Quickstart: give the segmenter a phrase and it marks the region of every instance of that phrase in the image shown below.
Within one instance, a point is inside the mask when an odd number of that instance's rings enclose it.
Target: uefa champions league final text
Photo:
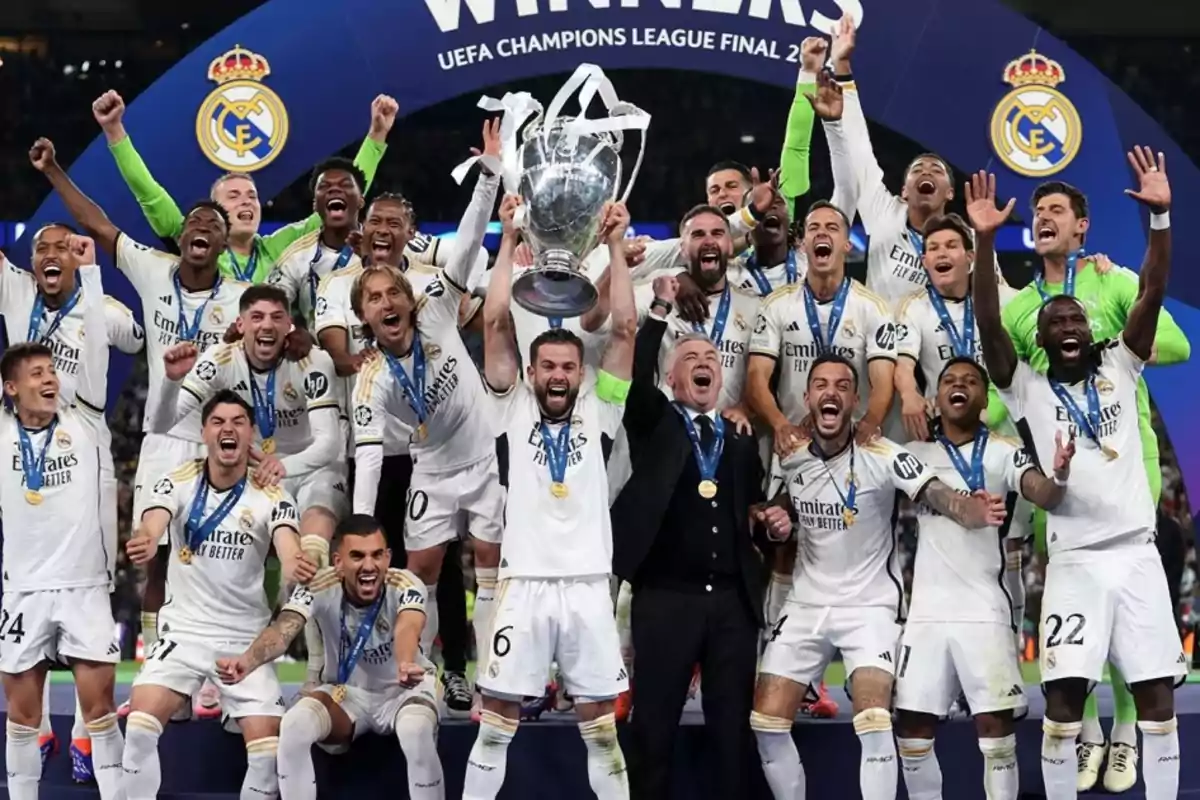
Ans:
[[[497,59],[518,57],[545,52],[617,47],[657,47],[728,52],[796,64],[800,64],[800,44],[781,43],[772,39],[721,32],[683,28],[625,27],[609,27],[568,30],[501,38],[490,42],[482,42],[439,52],[438,61],[441,70],[451,70]]]

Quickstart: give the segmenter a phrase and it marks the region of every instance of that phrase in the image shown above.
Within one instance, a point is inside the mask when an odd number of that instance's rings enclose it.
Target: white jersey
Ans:
[[[937,397],[937,381],[947,362],[956,357],[952,336],[941,318],[927,289],[910,294],[900,302],[896,312],[896,354],[915,361],[925,379],[925,397],[932,400]],[[961,340],[967,335],[964,324],[967,302],[962,300],[943,298],[944,309],[954,329],[953,335]],[[970,353],[978,365],[984,366],[982,346],[977,324],[972,321],[972,331]],[[1018,292],[1007,285],[999,285],[999,292],[1002,309]]]
[[[161,507],[172,516],[168,528],[171,552],[168,575],[168,599],[159,612],[159,630],[161,637],[226,641],[241,640],[252,641],[270,621],[271,611],[263,591],[264,565],[276,532],[282,529],[299,532],[299,516],[295,500],[279,487],[258,488],[251,469],[242,495],[205,541],[196,548],[188,545],[185,530],[198,485],[205,474],[206,460],[200,459],[185,462],[171,473],[154,480],[145,511]],[[209,489],[202,517],[207,520],[229,494]],[[187,544],[191,550],[191,564],[180,560],[180,549]]]
[[[349,245],[339,249],[327,247],[321,240],[321,230],[316,230],[298,239],[281,254],[267,279],[267,283],[283,290],[288,297],[289,305],[298,307],[311,328],[314,324],[316,300],[320,283],[328,277],[344,270],[352,270],[361,267],[361,260]]]
[[[310,415],[322,409],[338,413],[340,409],[339,388],[332,360],[323,350],[314,347],[308,356],[298,361],[281,358],[274,372],[273,380],[275,429],[273,435],[277,457],[293,456],[313,445],[314,431]],[[260,399],[267,401],[271,373],[252,369],[247,359],[243,341],[223,343],[210,348],[198,358],[193,368],[183,379],[177,413],[178,421],[171,433],[179,438],[200,442],[202,408],[218,391],[231,390],[255,408],[255,386]],[[260,447],[264,436],[255,419],[255,441]]]
[[[509,486],[500,577],[555,578],[608,575],[611,571],[612,549],[611,521],[608,511],[608,480],[601,439],[612,439],[621,425],[625,407],[600,398],[594,390],[579,393],[570,418],[564,479],[567,495],[560,498],[551,493],[553,481],[541,430],[542,414],[533,390],[522,380],[502,396],[489,392],[500,427],[496,430],[507,435],[509,459]],[[546,425],[550,437],[557,443],[564,427],[562,423]]]
[[[913,574],[912,594],[908,616],[908,622],[986,622],[1009,625],[1012,619],[1012,599],[1005,584],[1006,557],[1005,538],[1022,530],[1021,526],[1007,524],[998,528],[969,530],[921,502],[917,506],[918,544]],[[1020,494],[1020,483],[1025,472],[1035,467],[1035,462],[1017,441],[990,432],[983,455],[984,488],[992,495]],[[960,493],[969,494],[968,487],[941,442],[912,442],[906,446],[913,455],[926,464],[935,477]],[[967,469],[971,467],[974,441],[957,448]]]
[[[730,284],[741,291],[763,299],[783,287],[802,283],[807,273],[807,253],[800,249],[792,250],[790,259],[792,263],[790,271],[788,260],[773,266],[761,267],[756,264],[754,251],[750,250],[732,259],[728,265],[726,277]]]
[[[884,437],[862,446],[852,444],[827,462],[806,449],[784,460],[785,480],[792,505],[797,514],[798,548],[794,569],[792,600],[805,606],[883,606],[900,611],[903,595],[893,522],[897,490],[915,500],[936,476],[910,451]],[[847,526],[845,516],[852,473],[855,487],[853,524]]]
[[[150,433],[160,400],[161,387],[166,379],[163,357],[166,350],[182,341],[192,341],[201,352],[222,341],[225,333],[238,316],[240,296],[249,284],[220,277],[216,291],[188,292],[175,282],[181,258],[141,245],[123,233],[118,236],[114,262],[130,281],[141,299],[147,332],[148,393],[143,413],[143,430]],[[190,337],[183,336],[194,325],[198,326]]]
[[[403,254],[408,264],[425,266],[439,271],[449,264],[459,241],[456,235],[454,242],[448,245],[439,237],[432,236],[418,231],[414,233],[404,249]],[[481,286],[486,287],[489,254],[483,246],[477,246],[465,288],[472,292]]]
[[[408,610],[426,614],[427,593],[424,582],[411,572],[403,569],[388,569],[385,573],[380,604],[369,635],[345,685],[374,693],[385,693],[399,689],[397,664],[394,649],[394,631],[400,615]],[[326,656],[322,678],[327,683],[339,683],[339,661],[349,655],[364,620],[374,604],[363,607],[357,606],[348,601],[335,567],[325,567],[306,586],[298,584],[281,611],[290,611],[317,622]],[[436,670],[434,664],[418,650],[417,663],[428,671]]]
[[[475,463],[495,453],[492,423],[486,413],[486,396],[480,375],[459,333],[458,314],[463,291],[444,275],[427,284],[425,295],[418,301],[417,330],[425,360],[425,378],[426,436],[413,436],[421,422],[383,353],[364,365],[357,376],[352,401],[355,448],[384,444],[387,417],[396,417],[402,425],[414,462],[424,470],[437,472],[453,470]],[[412,352],[397,360],[415,387]]]
[[[0,478],[0,513],[5,521],[3,543],[4,591],[18,592],[108,585],[116,554],[107,552],[101,525],[100,447],[105,437],[103,410],[106,393],[108,350],[105,338],[103,291],[98,266],[79,269],[82,292],[78,307],[83,317],[80,339],[82,345],[75,394],[69,406],[60,395],[60,410],[52,427],[26,431],[35,463],[44,454],[42,485],[34,504],[30,504],[21,450],[20,422],[13,412],[0,412],[0,436],[9,443],[9,467]]]
[[[1099,408],[1099,436],[1101,444],[1117,454],[1111,460],[1075,421],[1052,389],[1048,376],[1037,373],[1026,362],[1018,361],[1011,385],[999,393],[1014,419],[1026,421],[1040,464],[1053,464],[1056,434],[1075,436],[1076,450],[1064,499],[1056,509],[1047,513],[1047,546],[1051,561],[1057,552],[1089,548],[1117,541],[1144,540],[1156,531],[1156,508],[1150,494],[1138,424],[1136,390],[1145,363],[1129,350],[1121,338],[1106,345],[1094,381]],[[1084,418],[1089,416],[1084,382],[1062,386]]]
[[[659,357],[659,384],[664,393],[673,396],[666,382],[670,357],[679,338],[694,333],[705,333],[716,344],[721,361],[723,384],[717,407],[720,411],[737,404],[743,395],[750,342],[760,303],[758,295],[744,292],[731,286],[727,290],[729,302],[723,325],[719,321],[719,312],[726,296],[724,291],[708,295],[709,319],[698,325],[685,321],[673,309],[665,318],[667,330],[663,337]],[[640,327],[650,316],[650,304],[654,298],[653,287],[641,285],[636,291]]]
[[[821,344],[815,340],[809,322],[804,299],[804,283],[784,287],[762,301],[750,344],[750,353],[777,359],[779,382],[776,393],[781,411],[794,423],[799,423],[809,412],[803,401],[812,362],[822,353]],[[865,413],[869,399],[869,362],[878,358],[894,361],[896,332],[891,313],[881,299],[857,281],[847,278],[849,287],[839,327],[832,335],[832,351],[848,359],[858,371],[860,404],[858,414]],[[829,321],[834,302],[817,302],[816,307],[821,336],[830,338]]]

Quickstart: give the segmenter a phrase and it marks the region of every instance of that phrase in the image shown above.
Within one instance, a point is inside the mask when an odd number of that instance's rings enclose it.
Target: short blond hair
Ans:
[[[385,274],[392,280],[393,284],[411,303],[414,325],[417,308],[416,298],[412,286],[401,269],[391,265],[377,265],[365,268],[361,273],[356,276],[350,292],[351,309],[360,320],[364,320],[363,309],[363,299],[366,281],[376,275]],[[368,325],[364,322],[364,332],[371,333]]]
[[[210,188],[210,199],[216,202],[216,192],[219,187],[226,182],[232,179],[243,179],[248,180],[257,190],[257,185],[254,179],[249,173],[237,172],[226,172],[215,180]]]

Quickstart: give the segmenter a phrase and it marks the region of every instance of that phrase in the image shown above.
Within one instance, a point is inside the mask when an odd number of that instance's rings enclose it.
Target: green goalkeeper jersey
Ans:
[[[120,173],[134,195],[154,233],[161,238],[176,241],[183,229],[183,214],[176,202],[161,185],[157,183],[133,145],[130,136],[126,137],[109,147]],[[244,258],[236,255],[229,250],[221,255],[218,263],[221,273],[227,278],[255,283],[264,283],[279,258],[296,240],[322,227],[319,217],[314,213],[302,221],[290,224],[266,236],[254,235],[252,254]],[[388,145],[367,137],[363,142],[353,163],[364,172],[367,183],[363,188],[364,195],[372,182]],[[252,275],[243,274],[251,265],[253,260]]]

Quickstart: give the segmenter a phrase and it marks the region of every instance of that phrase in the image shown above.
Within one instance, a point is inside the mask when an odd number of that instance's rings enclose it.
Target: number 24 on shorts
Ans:
[[[11,641],[17,644],[20,644],[25,633],[23,626],[23,613],[19,613],[10,619],[10,612],[6,610],[0,610],[0,641]]]

